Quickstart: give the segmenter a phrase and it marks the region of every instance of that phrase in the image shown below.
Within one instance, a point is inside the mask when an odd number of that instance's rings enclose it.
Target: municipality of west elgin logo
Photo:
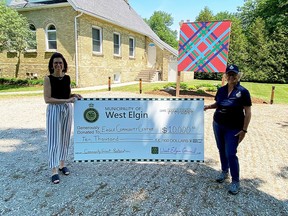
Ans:
[[[95,108],[94,110],[94,105],[95,104],[91,103],[89,104],[89,108],[85,110],[84,115],[84,119],[88,122],[92,123],[97,121],[99,117],[99,114],[97,110]]]

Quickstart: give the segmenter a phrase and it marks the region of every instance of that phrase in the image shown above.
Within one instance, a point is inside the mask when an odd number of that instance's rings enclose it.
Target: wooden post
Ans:
[[[108,77],[108,91],[111,91],[111,77]]]
[[[270,103],[271,104],[273,104],[274,96],[275,86],[272,86],[271,96]]]
[[[139,91],[141,95],[142,93],[142,79],[140,77],[139,82]]]
[[[224,86],[225,84],[225,73],[223,73],[222,76],[222,81],[221,86]]]
[[[176,97],[179,97],[180,95],[180,83],[181,73],[182,72],[178,71],[177,76],[176,91]]]

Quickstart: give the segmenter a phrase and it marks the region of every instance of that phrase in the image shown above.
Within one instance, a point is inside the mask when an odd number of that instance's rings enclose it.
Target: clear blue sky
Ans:
[[[213,13],[215,16],[218,12],[222,12],[226,11],[231,12],[236,12],[238,6],[244,6],[244,0],[129,0],[128,2],[139,15],[143,18],[149,19],[155,11],[163,11],[171,15],[174,19],[174,23],[171,27],[172,30],[177,30],[179,33],[179,27],[180,29],[179,23],[181,20],[188,21],[186,20],[195,21],[196,16],[198,16],[200,11],[204,9],[206,5]]]

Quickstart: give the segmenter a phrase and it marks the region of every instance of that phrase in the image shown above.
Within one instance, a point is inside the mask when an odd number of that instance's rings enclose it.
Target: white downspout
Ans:
[[[79,81],[78,75],[79,77],[78,70],[78,40],[77,25],[77,18],[81,16],[83,13],[82,11],[80,15],[79,13],[76,17],[75,15],[74,21],[75,37],[75,77],[76,87],[78,87],[78,79]]]

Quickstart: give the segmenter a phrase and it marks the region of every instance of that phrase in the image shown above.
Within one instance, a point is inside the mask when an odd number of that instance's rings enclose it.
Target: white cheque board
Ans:
[[[75,102],[74,107],[74,161],[78,162],[127,161],[147,161],[204,162],[204,99],[202,98],[144,98],[84,98]]]

